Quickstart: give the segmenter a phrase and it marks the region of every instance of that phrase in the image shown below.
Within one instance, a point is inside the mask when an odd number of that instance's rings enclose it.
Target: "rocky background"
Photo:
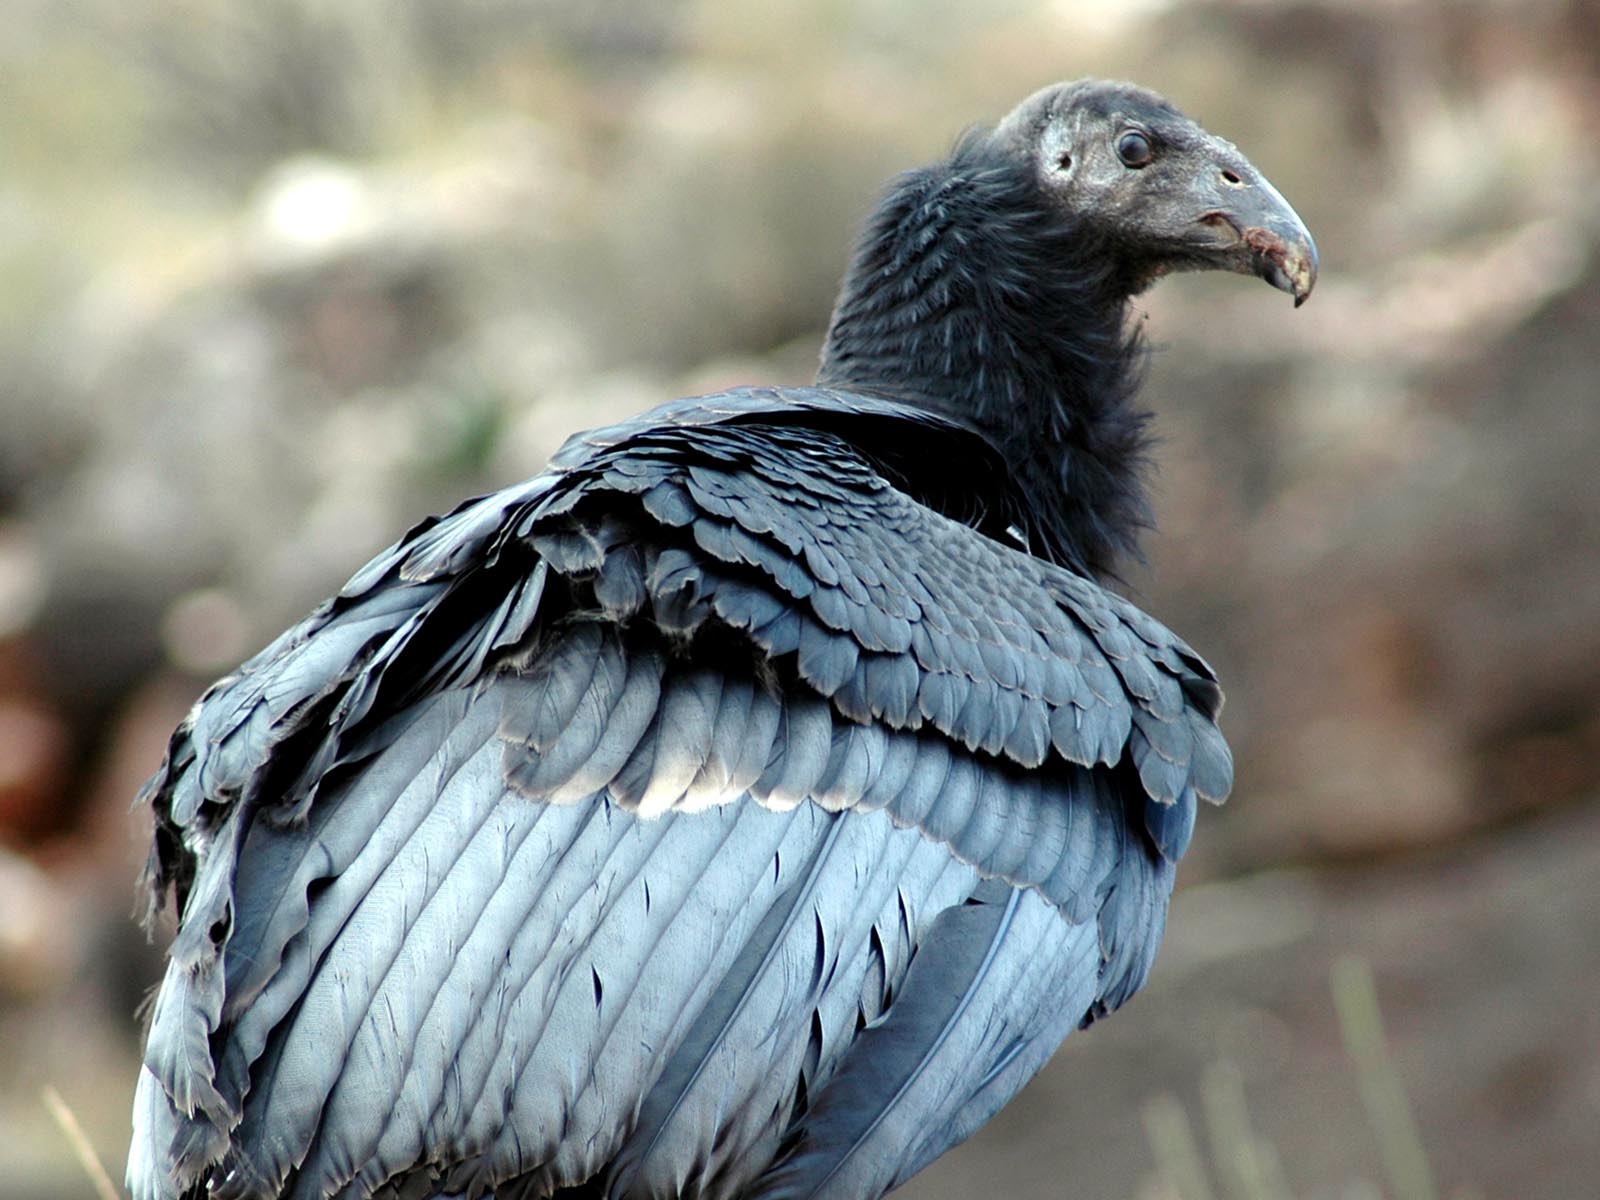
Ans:
[[[129,803],[172,727],[207,679],[249,654],[417,517],[533,472],[567,433],[679,395],[739,382],[806,380],[854,229],[888,174],[942,153],[968,122],[997,116],[1037,85],[1083,73],[1137,78],[1238,143],[1290,198],[1318,236],[1324,276],[1305,310],[1240,279],[1177,278],[1141,301],[1156,352],[1147,395],[1161,416],[1160,532],[1126,590],[1205,652],[1227,681],[1239,785],[1230,806],[1203,819],[1162,962],[1134,1005],[1070,1046],[1003,1118],[906,1189],[917,1200],[993,1195],[1203,1200],[1594,1197],[1600,1175],[1600,55],[1600,7],[1591,0],[1005,0],[985,5],[939,1],[343,0],[9,0],[0,30],[0,1143],[0,1192],[20,1197],[87,1197],[92,1184],[41,1096],[53,1086],[120,1176],[142,997],[158,960],[128,919],[145,832]]]

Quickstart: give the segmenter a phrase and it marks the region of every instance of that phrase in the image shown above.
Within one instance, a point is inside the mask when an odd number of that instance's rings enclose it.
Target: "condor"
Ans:
[[[887,191],[848,271],[813,388],[740,390],[678,402],[571,440],[540,476],[421,524],[195,705],[146,793],[157,823],[147,882],[154,905],[173,898],[181,921],[154,1009],[137,1094],[128,1179],[135,1198],[529,1196],[873,1200],[981,1127],[1038,1070],[1069,1033],[1120,1006],[1146,980],[1199,801],[1222,801],[1233,776],[1211,670],[1181,639],[1102,585],[1149,519],[1141,481],[1147,418],[1133,403],[1143,356],[1127,302],[1166,272],[1212,268],[1257,275],[1304,300],[1317,275],[1314,244],[1291,208],[1245,158],[1148,90],[1086,80],[1048,88]]]

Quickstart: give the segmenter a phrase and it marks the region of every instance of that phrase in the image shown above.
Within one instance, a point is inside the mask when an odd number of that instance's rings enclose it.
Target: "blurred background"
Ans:
[[[1592,0],[999,0],[777,0],[455,0],[6,0],[0,36],[0,1060],[0,1192],[17,1197],[87,1197],[92,1185],[42,1098],[53,1086],[119,1178],[138,1046],[135,1011],[159,960],[129,919],[146,830],[129,803],[199,688],[270,638],[418,517],[534,472],[568,432],[733,382],[807,381],[848,247],[882,184],[1047,82],[1087,74],[1134,77],[1239,145],[1301,211],[1322,248],[1323,278],[1308,308],[1238,278],[1178,277],[1139,301],[1156,353],[1146,396],[1160,415],[1159,532],[1125,590],[1206,653],[1227,683],[1239,786],[1225,810],[1205,813],[1153,981],[1125,1012],[1070,1043],[1018,1104],[904,1192],[917,1200],[993,1195],[1198,1200],[1594,1197],[1600,1172],[1600,89],[1600,6]]]

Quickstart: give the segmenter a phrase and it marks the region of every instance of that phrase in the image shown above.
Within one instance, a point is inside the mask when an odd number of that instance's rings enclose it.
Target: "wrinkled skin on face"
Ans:
[[[1314,241],[1296,213],[1266,178],[1229,142],[1204,130],[1155,93],[1129,84],[1085,80],[1048,87],[1028,98],[995,129],[994,139],[1032,160],[1042,189],[1085,220],[1114,247],[1124,275],[1118,283],[1129,296],[1141,291],[1161,276],[1175,271],[1218,269],[1259,276],[1303,303],[1315,284],[1318,262]]]

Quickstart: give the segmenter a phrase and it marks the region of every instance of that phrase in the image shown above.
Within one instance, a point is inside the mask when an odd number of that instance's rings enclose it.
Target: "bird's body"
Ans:
[[[157,816],[153,895],[176,891],[182,919],[146,1046],[128,1174],[136,1197],[480,1194],[877,1198],[974,1131],[1032,1076],[1071,1030],[1120,1005],[1147,976],[1199,799],[1221,800],[1232,781],[1215,679],[1185,643],[1094,580],[1130,544],[1145,510],[1136,477],[1143,421],[1129,406],[1137,360],[1104,244],[1059,226],[1009,149],[1016,117],[929,173],[905,179],[879,212],[837,310],[818,388],[735,391],[676,403],[570,441],[544,474],[419,526],[196,706],[149,791]],[[1004,262],[1008,223],[1048,233],[1068,285],[1029,288],[1040,262]]]

